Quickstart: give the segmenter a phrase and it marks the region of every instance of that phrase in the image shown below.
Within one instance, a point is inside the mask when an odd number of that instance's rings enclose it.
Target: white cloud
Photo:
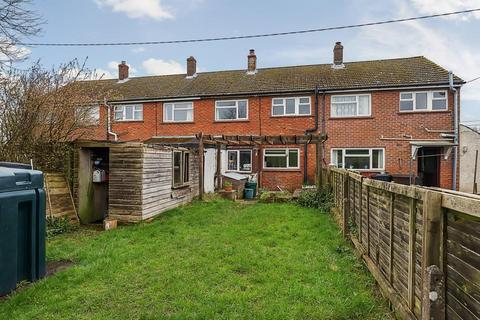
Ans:
[[[181,64],[174,60],[170,60],[168,61],[160,59],[151,58],[142,62],[143,67],[148,74],[156,75],[179,74],[186,72],[185,66]]]
[[[413,5],[420,13],[425,14],[436,14],[479,8],[480,6],[480,0],[411,0]],[[463,20],[467,20],[470,18],[475,18],[480,19],[480,12],[478,11],[471,13],[458,15],[446,16],[444,18]]]
[[[95,0],[98,6],[102,7],[106,6],[111,7],[114,12],[120,12],[125,13],[128,17],[133,18],[145,18],[143,17],[151,18],[157,20],[174,19],[173,13],[169,9],[162,5],[160,0]]]
[[[113,79],[117,78],[117,75],[113,73],[108,70],[107,70],[99,68],[95,69],[93,74],[92,75],[92,79]]]

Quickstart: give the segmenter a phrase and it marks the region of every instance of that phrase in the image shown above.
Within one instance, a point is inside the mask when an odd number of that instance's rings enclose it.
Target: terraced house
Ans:
[[[257,68],[257,55],[250,49],[244,70],[197,72],[195,57],[187,58],[187,73],[161,76],[129,77],[127,62],[119,64],[119,79],[97,80],[119,93],[120,98],[99,105],[97,114],[98,124],[90,129],[88,139],[94,140],[154,142],[156,137],[191,136],[200,133],[211,135],[303,135],[310,133],[325,133],[329,136],[323,152],[318,153],[323,164],[358,170],[366,175],[382,172],[392,173],[395,181],[447,188],[455,188],[457,184],[457,142],[460,88],[464,81],[423,56],[369,61],[343,62],[343,46],[338,41],[333,50],[333,63],[269,68]],[[291,190],[315,181],[316,151],[314,145],[264,145],[260,147],[229,147],[222,151],[222,170],[246,174],[257,173],[261,187],[272,189],[282,188]],[[215,162],[215,149],[206,149],[204,162],[209,165]],[[210,180],[206,171],[205,191],[213,191],[213,172]]]

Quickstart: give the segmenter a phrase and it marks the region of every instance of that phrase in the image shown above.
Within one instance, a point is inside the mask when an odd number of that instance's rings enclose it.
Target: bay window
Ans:
[[[264,149],[264,168],[290,169],[299,169],[300,158],[300,153],[298,148],[281,148],[277,149]]]
[[[447,91],[442,91],[435,91],[413,92],[400,92],[400,112],[424,111],[448,110],[447,95]]]
[[[371,115],[371,98],[370,94],[363,94],[359,95],[337,95],[331,97],[331,117],[365,117]]]
[[[290,98],[272,98],[272,116],[285,116],[306,115],[311,115],[311,110],[310,97],[294,97]]]
[[[252,150],[227,150],[227,167],[228,171],[251,172],[252,168]]]
[[[367,170],[380,171],[384,170],[385,153],[383,148],[333,148],[332,151],[332,164],[339,168],[358,170]]]
[[[218,121],[240,120],[244,120],[248,119],[248,100],[227,100],[229,101],[223,100],[225,101],[216,101],[215,112],[215,119]]]
[[[163,106],[163,122],[193,122],[193,102],[178,102],[176,103],[165,103]]]

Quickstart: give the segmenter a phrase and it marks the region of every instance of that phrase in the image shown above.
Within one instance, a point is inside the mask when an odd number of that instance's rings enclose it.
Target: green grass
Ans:
[[[213,201],[208,203],[196,203],[167,212],[160,218],[150,223],[129,226],[106,232],[81,229],[77,232],[56,237],[48,242],[47,253],[49,260],[68,259],[74,261],[74,266],[19,291],[0,303],[1,319],[384,319],[389,317],[385,301],[376,295],[374,282],[343,240],[338,229],[329,215],[290,204],[266,204],[244,205],[221,201]]]

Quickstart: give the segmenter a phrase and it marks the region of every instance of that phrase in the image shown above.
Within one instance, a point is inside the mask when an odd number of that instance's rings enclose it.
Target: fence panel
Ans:
[[[480,319],[480,197],[474,198],[447,190],[438,189],[434,190],[412,186],[407,186],[372,180],[355,173],[337,169],[329,169],[325,174],[333,192],[336,212],[340,217],[345,236],[351,239],[379,284],[382,291],[402,318],[407,319],[422,319],[422,316],[434,319]],[[437,301],[431,300],[429,296],[433,277],[426,269],[431,265],[437,265],[442,280]]]

